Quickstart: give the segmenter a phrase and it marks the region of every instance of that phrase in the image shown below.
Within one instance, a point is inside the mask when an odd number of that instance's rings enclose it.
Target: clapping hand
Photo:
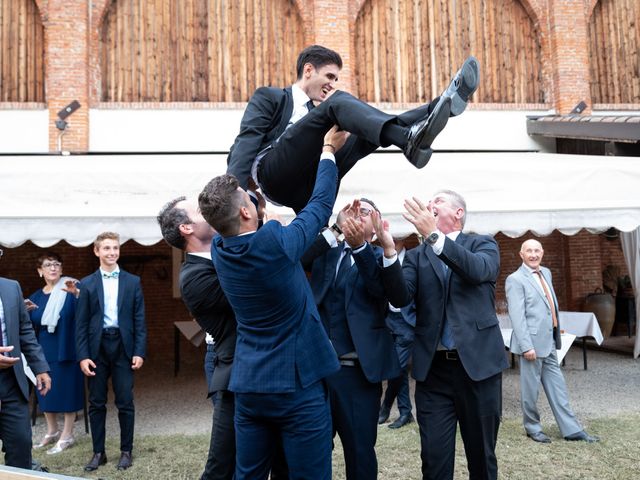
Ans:
[[[416,196],[411,199],[406,199],[404,202],[404,206],[407,212],[402,214],[404,218],[415,226],[418,232],[424,237],[426,237],[437,230],[436,222],[436,218],[433,212],[430,204],[424,205]]]
[[[388,221],[382,219],[382,216],[374,209],[371,213],[372,222],[376,236],[380,244],[384,250],[384,256],[389,258],[396,254],[395,243],[389,229],[389,225]]]

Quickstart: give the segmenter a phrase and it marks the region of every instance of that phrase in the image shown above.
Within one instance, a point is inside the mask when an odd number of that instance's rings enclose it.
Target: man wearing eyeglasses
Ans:
[[[311,271],[311,287],[325,328],[339,359],[341,369],[327,378],[333,424],[333,433],[339,435],[343,446],[347,480],[377,479],[378,470],[375,450],[379,404],[383,380],[398,377],[401,371],[392,336],[385,323],[388,303],[378,267],[382,253],[381,249],[372,245],[373,229],[372,218],[380,215],[374,203],[366,198],[362,198],[341,210],[336,224],[323,232],[302,259],[304,268]],[[337,239],[343,232],[344,242]]]
[[[18,282],[0,277],[0,436],[5,454],[5,465],[26,469],[32,469],[31,447],[32,443],[28,401],[29,397],[28,382],[20,357],[23,353],[29,366],[36,376],[36,387],[41,395],[46,395],[51,387],[51,379],[48,373],[49,367],[41,347],[37,342],[31,321],[25,307],[22,292]],[[4,253],[0,249],[0,257]]]

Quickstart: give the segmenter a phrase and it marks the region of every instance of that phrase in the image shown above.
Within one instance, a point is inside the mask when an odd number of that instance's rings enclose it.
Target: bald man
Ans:
[[[519,355],[520,369],[521,399],[524,426],[527,436],[534,441],[542,443],[550,443],[551,439],[543,432],[536,403],[541,382],[561,433],[565,440],[582,441],[590,443],[597,442],[600,438],[586,434],[570,407],[566,385],[558,361],[556,349],[561,349],[561,340],[557,300],[553,287],[550,269],[540,266],[544,253],[541,243],[531,238],[524,242],[519,253],[524,263],[506,279],[506,293],[509,314],[513,329],[510,348],[511,352]]]

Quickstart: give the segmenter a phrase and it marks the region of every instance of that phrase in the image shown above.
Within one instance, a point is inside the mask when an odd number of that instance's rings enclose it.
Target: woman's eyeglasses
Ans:
[[[59,262],[46,262],[42,264],[42,268],[45,269],[50,269],[52,268],[57,269],[61,267],[63,265]]]

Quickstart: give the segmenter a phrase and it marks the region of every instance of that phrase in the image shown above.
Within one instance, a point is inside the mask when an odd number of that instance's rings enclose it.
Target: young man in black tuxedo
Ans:
[[[471,56],[467,59],[445,92],[430,103],[398,115],[389,115],[359,100],[346,92],[335,90],[343,60],[338,53],[319,45],[312,45],[301,52],[297,61],[297,81],[288,88],[259,87],[250,99],[241,122],[240,130],[228,157],[228,172],[237,178],[242,188],[247,189],[251,179],[258,185],[268,200],[300,211],[307,204],[314,186],[316,173],[324,136],[334,124],[352,135],[336,156],[339,180],[360,160],[381,146],[397,145],[416,168],[425,167],[432,153],[431,144],[447,123],[449,116],[458,115],[465,109],[468,100],[478,86],[479,72],[477,60]]]
[[[117,262],[120,254],[119,234],[105,231],[94,240],[94,254],[100,259],[100,269],[80,281],[80,294],[76,310],[76,348],[81,370],[88,378],[89,400],[89,414],[94,454],[84,469],[91,472],[107,462],[105,450],[105,429],[108,380],[111,376],[121,431],[120,442],[121,455],[116,468],[123,470],[132,466],[132,454],[134,427],[133,381],[134,371],[142,367],[146,353],[147,332],[145,322],[144,301],[139,277],[120,269]]]

